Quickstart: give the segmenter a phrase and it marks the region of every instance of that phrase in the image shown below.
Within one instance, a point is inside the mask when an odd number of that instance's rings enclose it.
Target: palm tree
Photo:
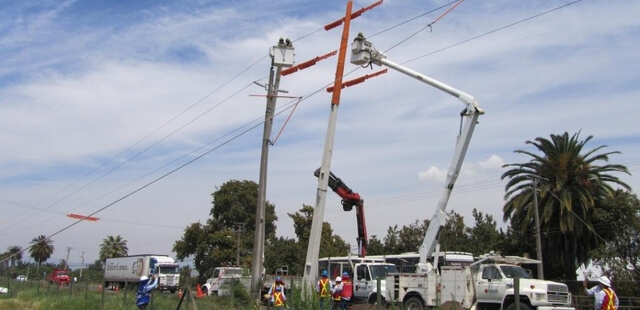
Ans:
[[[629,186],[610,173],[629,173],[624,165],[607,164],[609,156],[620,152],[596,153],[606,146],[601,146],[582,154],[586,143],[591,140],[592,136],[580,141],[578,133],[571,136],[566,132],[561,135],[552,135],[550,140],[540,137],[525,143],[534,145],[542,155],[520,150],[514,152],[531,156],[531,161],[521,164],[507,164],[502,167],[511,169],[502,175],[502,179],[508,178],[505,197],[506,202],[503,208],[505,222],[511,220],[511,226],[524,232],[532,232],[535,227],[533,201],[535,192],[538,200],[544,267],[544,273],[552,278],[567,280],[576,280],[576,269],[579,264],[588,263],[590,251],[603,242],[592,224],[592,214],[604,198],[612,196],[615,191],[614,184],[630,190]],[[597,162],[605,162],[600,167]]]
[[[23,257],[22,252],[23,252],[21,247],[16,245],[17,246],[12,246],[7,249],[7,253],[9,254],[9,258],[11,265],[11,270],[13,270],[15,266],[16,261],[20,261]]]
[[[127,241],[123,239],[120,235],[115,237],[113,236],[109,236],[103,240],[103,242],[100,247],[100,261],[105,262],[107,258],[120,257],[127,256],[128,252]]]
[[[30,255],[34,260],[38,262],[38,272],[41,264],[47,260],[51,257],[55,249],[53,245],[53,241],[44,235],[41,235],[31,240],[32,247],[29,249]]]

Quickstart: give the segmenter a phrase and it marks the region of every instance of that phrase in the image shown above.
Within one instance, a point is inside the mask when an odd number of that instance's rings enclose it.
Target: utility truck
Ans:
[[[459,173],[478,119],[484,112],[474,97],[462,91],[391,61],[360,33],[351,44],[351,63],[365,67],[373,64],[390,68],[412,77],[459,99],[466,106],[460,114],[465,120],[458,137],[452,161],[447,174],[444,188],[419,250],[419,260],[414,273],[389,273],[386,280],[385,302],[401,304],[404,309],[418,309],[439,307],[446,303],[453,303],[468,309],[480,307],[513,310],[519,305],[519,310],[528,310],[535,308],[542,310],[558,309],[565,310],[571,309],[571,298],[566,285],[549,281],[529,279],[527,272],[512,261],[497,262],[495,257],[482,259],[470,265],[439,266],[440,249],[439,240],[442,229],[446,221],[446,208]],[[516,284],[521,284],[518,291],[513,291]],[[514,282],[514,278],[523,278],[522,282]]]
[[[234,281],[239,281],[245,288],[250,289],[251,281],[251,276],[249,270],[245,268],[234,266],[215,267],[211,278],[207,279],[206,283],[202,285],[202,289],[203,293],[210,296],[215,295],[222,296],[226,296],[230,295],[229,286]]]
[[[113,258],[107,258],[105,265],[104,281],[113,288],[118,287],[123,289],[125,285],[138,285],[142,276],[156,275],[158,278],[158,289],[164,291],[177,292],[180,278],[179,266],[171,257],[164,255],[143,254],[130,256]]]

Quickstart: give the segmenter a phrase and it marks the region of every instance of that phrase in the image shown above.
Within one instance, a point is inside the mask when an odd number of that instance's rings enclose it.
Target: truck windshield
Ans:
[[[386,278],[388,273],[397,273],[398,271],[396,266],[394,265],[372,265],[371,268],[371,275],[373,280],[377,279],[378,277],[382,279]]]
[[[160,273],[165,274],[179,274],[179,268],[176,266],[163,266],[161,267],[160,268]]]
[[[499,267],[501,270],[507,278],[515,278],[515,277],[528,279],[529,277],[530,279],[530,274],[524,269],[520,267],[516,266],[507,265],[503,265]]]

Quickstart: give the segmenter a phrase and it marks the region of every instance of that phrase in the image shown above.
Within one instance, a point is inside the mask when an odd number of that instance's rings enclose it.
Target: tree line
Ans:
[[[620,152],[602,152],[606,145],[587,150],[586,145],[593,136],[581,140],[580,133],[570,135],[566,133],[545,138],[539,137],[532,141],[526,141],[534,150],[515,150],[526,158],[525,162],[505,164],[501,178],[506,181],[504,206],[478,206],[473,210],[474,226],[468,227],[460,214],[450,210],[440,238],[441,250],[470,252],[479,255],[492,251],[507,255],[526,255],[543,261],[545,278],[567,282],[575,281],[577,267],[592,264],[599,265],[612,280],[620,295],[635,296],[640,295],[640,245],[640,202],[630,187],[616,176],[630,173],[624,165],[609,163],[610,157]],[[212,194],[212,206],[206,223],[189,223],[180,240],[175,241],[173,248],[178,260],[193,259],[195,268],[200,274],[199,282],[205,281],[216,267],[232,264],[250,267],[252,263],[258,184],[253,181],[232,179],[217,187]],[[303,204],[298,211],[286,214],[293,220],[295,237],[277,237],[277,218],[274,204],[267,202],[265,216],[265,269],[269,274],[286,264],[291,274],[302,274],[314,208]],[[401,227],[397,225],[389,226],[385,236],[371,236],[369,240],[368,255],[395,254],[418,251],[430,220],[417,221]],[[320,257],[346,256],[352,246],[333,232],[330,223],[323,222]],[[100,247],[100,258],[92,265],[101,267],[107,257],[127,256],[126,241],[119,235],[105,238]],[[33,239],[29,253],[36,262],[44,263],[54,251],[53,241],[42,235]],[[2,255],[0,270],[11,270],[22,258],[22,248],[13,245]],[[501,208],[506,229],[499,228],[495,219],[481,210]],[[535,234],[540,229],[542,257],[536,257]],[[535,225],[535,209],[537,208],[540,226]]]

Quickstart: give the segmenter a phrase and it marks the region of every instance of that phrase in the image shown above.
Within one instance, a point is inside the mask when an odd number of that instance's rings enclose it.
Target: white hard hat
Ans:
[[[610,281],[606,276],[601,276],[598,280],[598,282],[608,287],[612,286]]]
[[[340,276],[339,276],[335,278],[336,283],[337,282],[341,282],[341,280],[342,280]]]
[[[141,276],[140,279],[141,282],[144,281],[148,280],[149,278],[146,276]]]

